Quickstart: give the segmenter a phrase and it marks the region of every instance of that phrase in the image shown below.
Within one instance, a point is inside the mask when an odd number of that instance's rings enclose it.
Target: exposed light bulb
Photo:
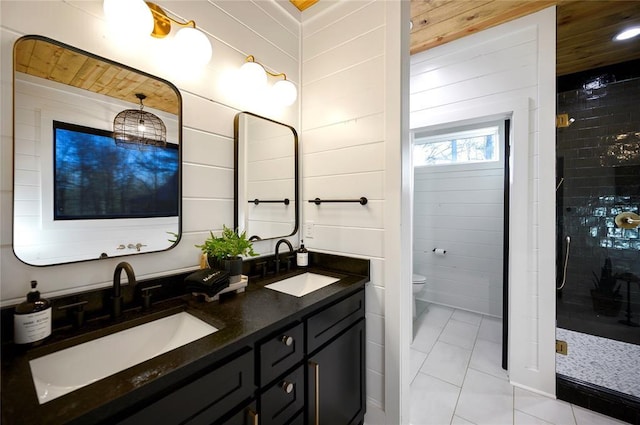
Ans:
[[[289,106],[293,104],[297,98],[297,90],[295,85],[291,82],[287,80],[278,80],[274,85],[272,89],[277,102],[284,106]]]
[[[634,27],[628,28],[617,34],[614,38],[614,40],[619,41],[630,39],[640,35],[640,26],[636,26]]]
[[[152,12],[143,0],[104,0],[103,5],[103,9],[110,26],[114,27],[114,31],[123,32],[130,36],[138,37],[145,36],[149,36],[153,30],[154,24]]]
[[[144,120],[140,119],[138,125],[138,131],[143,132],[147,129],[146,128],[145,125]]]
[[[204,66],[210,62],[212,55],[212,49],[211,44],[207,36],[203,32],[196,28],[186,27],[178,31],[174,38],[174,45],[176,54],[180,56],[182,60],[196,66]]]

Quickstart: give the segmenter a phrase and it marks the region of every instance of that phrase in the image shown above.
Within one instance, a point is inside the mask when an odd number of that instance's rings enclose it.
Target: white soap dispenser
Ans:
[[[39,291],[36,290],[37,282],[34,279],[31,283],[31,290],[27,295],[27,299],[16,306],[14,313],[14,342],[17,344],[26,344],[35,343],[42,340],[51,335],[52,329],[52,312],[51,303],[47,300],[41,297]]]
[[[306,248],[304,246],[303,240],[301,240],[301,244],[299,249],[297,250],[296,257],[296,263],[298,267],[307,267],[308,265],[308,252]]]

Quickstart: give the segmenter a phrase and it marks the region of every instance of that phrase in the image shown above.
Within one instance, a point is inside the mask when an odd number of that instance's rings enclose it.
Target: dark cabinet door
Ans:
[[[307,394],[307,425],[345,425],[358,424],[363,421],[365,410],[365,320],[360,320],[309,359],[308,367]]]

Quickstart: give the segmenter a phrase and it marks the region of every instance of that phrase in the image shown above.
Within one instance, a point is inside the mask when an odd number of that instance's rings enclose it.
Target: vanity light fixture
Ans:
[[[129,31],[136,29],[135,34],[140,33],[158,38],[165,38],[171,31],[171,24],[173,23],[184,28],[179,29],[175,35],[173,42],[175,47],[175,52],[185,58],[184,60],[191,62],[195,65],[205,65],[210,61],[212,54],[212,47],[207,35],[197,28],[194,20],[183,22],[170,16],[161,7],[154,3],[141,0],[104,0],[103,7],[108,20],[117,23],[122,27],[127,27]]]
[[[113,135],[116,145],[124,147],[135,147],[140,148],[146,146],[166,146],[166,127],[162,120],[157,116],[151,113],[144,111],[143,101],[147,96],[139,92],[134,95],[139,99],[140,105],[140,109],[126,109],[117,114],[114,120],[113,127]]]
[[[154,27],[151,36],[158,38],[164,38],[170,33],[172,22],[179,26],[183,27],[176,34],[174,40],[176,51],[182,54],[195,64],[200,65],[205,65],[210,61],[212,54],[212,48],[210,42],[205,34],[197,28],[194,20],[190,20],[186,22],[182,22],[169,16],[161,7],[154,3],[150,2],[145,2],[152,13],[154,22]]]
[[[258,91],[264,87],[267,83],[267,74],[273,77],[282,77],[283,79],[276,82],[271,89],[277,101],[284,106],[288,106],[294,103],[297,98],[297,91],[296,87],[291,81],[287,80],[286,74],[282,73],[273,73],[267,70],[263,65],[256,61],[253,55],[246,56],[246,62],[241,66],[240,71],[242,83],[254,91]]]

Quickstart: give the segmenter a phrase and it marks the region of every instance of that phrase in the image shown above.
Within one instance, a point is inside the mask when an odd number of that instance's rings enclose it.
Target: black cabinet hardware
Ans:
[[[360,203],[361,205],[365,205],[368,203],[368,199],[365,197],[361,197],[358,199],[348,199],[342,200],[336,199],[338,200],[316,198],[313,200],[308,200],[309,203],[313,203],[317,205],[319,205],[323,203]]]

